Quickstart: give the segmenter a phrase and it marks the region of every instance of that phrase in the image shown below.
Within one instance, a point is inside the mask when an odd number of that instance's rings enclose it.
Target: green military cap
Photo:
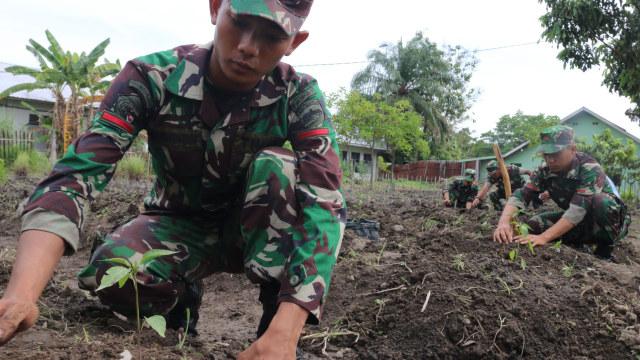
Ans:
[[[230,0],[230,9],[234,14],[243,15],[259,16],[275,22],[290,36],[297,33],[308,15],[314,0]]]
[[[490,172],[496,171],[499,167],[499,165],[497,161],[495,160],[491,160],[491,161],[487,163],[486,168],[487,171]]]
[[[555,125],[544,130],[540,133],[541,143],[536,153],[554,153],[574,144],[574,131],[572,128],[562,125]]]
[[[464,172],[464,176],[463,178],[464,180],[473,182],[475,178],[476,172],[474,169],[466,169]]]

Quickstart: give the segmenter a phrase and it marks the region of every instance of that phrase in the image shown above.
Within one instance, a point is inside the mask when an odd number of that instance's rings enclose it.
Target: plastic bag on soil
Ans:
[[[365,237],[371,240],[378,241],[379,236],[378,232],[380,228],[380,223],[376,222],[362,218],[358,219],[347,219],[346,229],[353,229],[358,236]]]

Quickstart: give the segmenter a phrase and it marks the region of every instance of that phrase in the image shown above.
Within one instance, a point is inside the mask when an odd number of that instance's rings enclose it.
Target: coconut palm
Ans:
[[[81,54],[64,51],[57,40],[50,31],[46,29],[45,33],[50,45],[46,48],[31,38],[26,48],[38,61],[40,69],[34,69],[22,66],[15,66],[7,67],[6,71],[16,75],[27,75],[33,77],[35,81],[16,85],[7,89],[0,94],[0,99],[22,90],[50,89],[56,99],[53,113],[52,128],[56,136],[51,136],[51,158],[53,163],[57,157],[58,144],[62,144],[65,151],[71,137],[63,138],[64,129],[73,136],[78,132],[74,129],[79,125],[79,97],[83,88],[88,88],[101,83],[104,78],[118,73],[120,69],[119,62],[113,63],[107,62],[96,67],[97,60],[103,55],[110,42],[109,38],[103,41],[87,54],[83,51]],[[70,96],[66,100],[63,91],[70,90]],[[65,145],[62,140],[68,140]]]
[[[452,126],[471,104],[467,101],[474,91],[467,88],[466,84],[470,78],[470,73],[475,67],[475,59],[466,52],[455,54],[459,48],[438,49],[436,44],[423,37],[422,33],[419,32],[405,45],[401,39],[397,44],[383,43],[380,48],[370,51],[367,56],[369,63],[363,70],[355,74],[351,83],[352,88],[368,96],[378,93],[393,103],[402,100],[408,100],[412,106],[422,117],[424,121],[423,131],[436,139],[443,139],[451,130]]]

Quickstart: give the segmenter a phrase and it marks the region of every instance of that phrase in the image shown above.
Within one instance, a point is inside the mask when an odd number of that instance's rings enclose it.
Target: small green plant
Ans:
[[[461,254],[457,254],[452,261],[452,262],[456,267],[459,270],[463,270],[465,265],[464,266],[464,262],[461,260],[463,259],[468,255],[464,253],[459,253]]]
[[[564,261],[562,270],[565,276],[569,277],[573,275],[573,271],[575,270],[575,266],[574,264],[570,265],[564,264]]]
[[[375,303],[378,307],[378,311],[375,318],[376,322],[375,322],[377,326],[378,320],[378,318],[384,307],[387,301],[379,299],[375,299]]]
[[[186,340],[189,326],[190,316],[190,310],[187,306],[186,311],[186,317],[187,315],[186,324],[187,324],[185,327],[183,336],[178,345],[178,348],[181,349],[183,348],[185,341]]]
[[[518,210],[510,216],[515,220],[509,223],[513,226],[514,234],[518,235],[527,240],[528,246],[532,254],[535,254],[534,248],[532,243],[527,237],[531,228],[528,224],[520,222],[516,220],[518,215],[522,212],[522,210]],[[525,260],[519,254],[520,241],[518,241],[515,248],[509,253],[509,259],[516,261],[519,257],[522,270],[526,270],[527,265]]]
[[[635,358],[636,360],[640,360],[640,352],[638,352],[634,350],[632,350],[632,354]]]
[[[379,265],[385,248],[387,244],[386,242],[384,243],[383,243],[382,247],[379,253],[376,258],[376,264]]]
[[[437,221],[432,219],[428,219],[425,224],[422,225],[421,231],[424,232],[428,232],[440,222]]]
[[[144,178],[146,174],[146,165],[144,159],[138,156],[127,156],[120,162],[116,171],[116,176],[120,176],[124,177],[128,179],[139,180]]]
[[[145,323],[149,324],[157,333],[163,337],[166,330],[166,322],[163,316],[159,315],[155,315],[150,317],[144,317],[144,321],[140,323],[140,307],[138,293],[137,282],[135,276],[142,265],[158,257],[175,254],[175,251],[156,249],[152,249],[143,254],[139,264],[135,259],[133,262],[128,259],[118,258],[106,259],[101,261],[111,262],[122,266],[115,265],[107,270],[105,275],[102,277],[100,286],[95,290],[97,291],[111,286],[117,283],[121,289],[128,279],[132,280],[135,296],[137,327],[136,325],[137,337],[138,359],[142,359],[141,352],[141,347],[140,343],[141,333]]]
[[[562,243],[562,241],[560,240],[555,243],[554,244],[551,248],[553,250],[557,252],[560,252],[560,247]]]

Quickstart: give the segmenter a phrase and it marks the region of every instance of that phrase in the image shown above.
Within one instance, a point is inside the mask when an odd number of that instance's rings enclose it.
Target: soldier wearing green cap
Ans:
[[[478,206],[487,194],[488,193],[494,209],[501,211],[503,210],[503,206],[500,200],[505,198],[505,188],[501,170],[497,161],[492,159],[486,166],[487,174],[487,178],[483,187],[473,201],[473,206]],[[511,187],[511,191],[514,192],[525,184],[526,181],[522,175],[531,175],[532,171],[512,164],[507,166],[507,172],[509,176]],[[489,191],[494,184],[498,188],[490,192]]]
[[[475,169],[466,169],[463,174],[463,177],[453,179],[443,191],[444,203],[445,206],[454,206],[458,208],[463,208],[470,209],[473,205],[473,200],[478,192],[478,187],[474,184],[476,173]]]
[[[537,151],[543,155],[544,161],[533,173],[527,183],[510,197],[494,233],[494,241],[508,243],[515,241],[525,244],[529,241],[535,246],[544,245],[551,241],[561,239],[563,243],[590,251],[589,244],[595,244],[594,255],[606,261],[612,261],[615,244],[627,234],[631,220],[624,203],[613,191],[602,168],[591,156],[577,151],[574,141],[574,133],[572,128],[561,125],[548,128],[540,133],[541,143]],[[543,191],[548,191],[549,195],[563,211],[541,213],[530,218],[527,223],[532,229],[527,237],[514,236],[510,223],[515,212],[524,208]]]
[[[209,0],[210,19],[216,30],[211,44],[185,45],[134,59],[126,64],[109,89],[89,130],[74,141],[47,179],[39,185],[24,207],[22,232],[14,273],[0,303],[0,345],[34,324],[38,317],[37,299],[62,255],[76,252],[87,209],[112,177],[117,164],[141,130],[146,130],[156,179],[142,214],[116,227],[98,244],[88,265],[78,273],[79,287],[91,291],[114,310],[124,314],[136,313],[130,284],[97,289],[112,264],[102,259],[138,259],[151,248],[176,251],[142,268],[136,275],[143,315],[164,314],[169,328],[186,328],[193,334],[203,291],[203,278],[217,272],[244,273],[252,283],[259,284],[263,315],[258,326],[257,339],[238,359],[296,358],[296,346],[305,322],[318,324],[326,301],[332,270],[339,251],[346,220],[337,144],[323,96],[314,77],[297,72],[282,60],[307,39],[308,32],[300,29],[312,6],[312,0]],[[186,324],[186,310],[191,310],[190,324]],[[281,147],[289,140],[292,150]]]

